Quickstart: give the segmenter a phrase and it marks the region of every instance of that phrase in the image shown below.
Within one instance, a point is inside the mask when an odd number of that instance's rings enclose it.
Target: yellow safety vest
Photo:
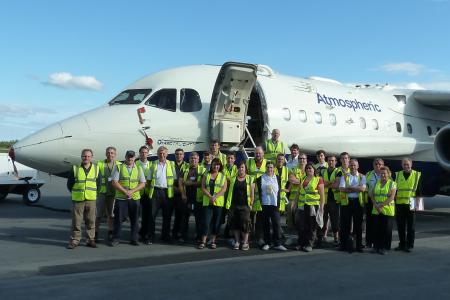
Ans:
[[[107,185],[108,181],[108,177],[110,177],[115,165],[119,165],[122,163],[119,161],[114,161],[113,166],[111,170],[107,167],[107,163],[106,160],[101,160],[103,161],[98,161],[97,163],[99,170],[100,175],[101,173],[101,184],[99,192],[100,193],[104,194],[108,192]],[[114,191],[114,189],[111,190]]]
[[[280,153],[284,155],[285,153],[285,147],[284,143],[280,141],[279,140],[275,147],[275,145],[272,139],[269,139],[265,141],[265,151],[264,158],[273,162],[274,163],[276,163],[276,159],[278,154]]]
[[[174,162],[167,160],[166,161],[166,170],[167,190],[167,194],[168,198],[173,198],[174,196],[174,189],[173,187],[174,183],[174,179],[175,169]],[[158,167],[159,161],[160,160],[157,160],[152,162],[152,166],[150,167],[149,176],[149,198],[152,198],[156,181],[157,165]]]
[[[254,177],[254,181],[261,176],[266,172],[266,166],[267,160],[265,159],[262,160],[262,162],[261,166],[259,170],[257,170],[256,162],[254,158],[251,158],[246,161],[248,172],[249,175]]]
[[[334,191],[333,189],[334,196],[337,203],[340,204],[341,198],[340,191],[339,189],[335,189]],[[350,173],[350,169],[348,167],[346,171],[345,172],[342,168],[342,166],[341,166],[337,168],[337,173],[341,172],[343,177],[346,174]]]
[[[72,200],[79,202],[87,200],[90,201],[95,201],[97,197],[97,185],[96,181],[99,173],[98,166],[92,163],[90,169],[86,177],[86,175],[83,166],[79,165],[74,165],[73,168],[75,182],[72,188],[71,194],[72,196]]]
[[[117,166],[118,167],[119,175],[119,179],[118,183],[127,190],[130,190],[136,188],[139,184],[139,173],[140,167],[139,167],[135,164],[133,167],[130,175],[126,164],[122,163],[121,165]],[[126,195],[122,192],[120,190],[116,190],[116,192],[115,196],[117,199],[124,200],[126,199]],[[140,195],[140,191],[139,191],[132,193],[132,199],[135,200],[140,200],[141,196]]]
[[[148,162],[145,167],[144,164],[139,160],[134,163],[143,170],[145,178],[147,178],[149,173],[150,167],[152,163],[153,162],[148,161]],[[147,194],[148,196],[149,190],[149,185],[147,182],[145,188],[140,190],[140,194],[141,196],[145,194]]]
[[[298,166],[290,170],[290,173],[294,175],[300,182],[300,184],[291,184],[290,189],[289,201],[290,200],[295,200],[297,201],[299,197],[299,194],[301,183],[306,175],[304,171],[302,170],[301,170]]]
[[[231,180],[231,178],[237,176],[238,170],[236,165],[233,165],[230,170],[228,165],[224,165],[223,170],[224,175],[225,175],[228,180]]]
[[[230,181],[230,185],[228,191],[227,201],[226,205],[226,209],[229,209],[231,205],[232,201],[232,198],[234,189],[234,185],[237,179],[237,176],[233,176]],[[251,185],[253,182],[253,177],[246,175],[245,180],[246,184],[247,198],[247,203],[249,207],[251,204]]]
[[[203,193],[201,187],[201,181],[202,177],[206,170],[202,165],[198,165],[197,168],[197,175],[196,179],[197,183],[200,183],[200,188],[199,186],[196,190],[196,202],[200,202],[199,203],[203,201]],[[183,177],[184,182],[187,182],[190,168],[189,168],[185,170]]]
[[[319,192],[317,188],[320,178],[319,176],[314,176],[308,183],[305,189],[303,186],[303,182],[306,178],[305,176],[300,185],[300,194],[298,200],[298,206],[311,205],[309,206],[315,205],[319,205],[320,203],[320,196]]]
[[[286,166],[283,166],[282,169],[281,174],[279,174],[278,169],[276,166],[274,169],[274,173],[280,177],[281,184],[280,189],[280,201],[279,210],[280,212],[284,212],[285,210],[285,206],[286,204],[284,199],[286,198],[286,192],[281,190],[284,189],[285,189],[288,182],[288,170]]]
[[[328,169],[325,169],[323,173],[323,177],[325,181],[329,182],[333,182],[336,180],[337,168],[334,168],[330,176],[328,174]],[[327,203],[328,193],[329,189],[328,187],[324,187],[325,201],[323,202]],[[336,195],[339,190],[335,189],[332,189],[334,195]],[[337,203],[339,203],[339,199],[334,198]]]
[[[375,203],[385,202],[388,198],[389,193],[392,189],[396,187],[396,186],[395,182],[390,179],[389,179],[383,187],[381,186],[381,182],[379,179],[377,182],[374,189],[374,199]],[[388,216],[394,216],[395,214],[395,204],[393,200],[389,205],[384,206],[382,210],[382,214]],[[374,207],[372,211],[372,214],[377,215],[379,214],[375,207]]]
[[[218,155],[210,154],[213,156],[213,160],[215,158],[219,158],[219,159],[224,167],[226,164],[226,155],[222,153],[219,151]],[[203,165],[205,161],[203,157],[202,163]]]
[[[219,172],[214,182],[214,191],[213,196],[216,194],[220,192],[220,191],[223,187],[226,181],[226,178],[224,174]],[[223,207],[224,205],[224,195],[222,195],[217,198],[216,199],[214,206],[218,206]],[[205,188],[210,191],[209,186],[209,185],[211,177],[211,173],[208,172],[206,176],[205,183]],[[209,206],[210,204],[209,198],[205,195],[203,195],[203,206]]]
[[[375,172],[373,169],[366,174],[366,189],[363,196],[364,202],[364,203],[368,203],[369,194],[370,190],[369,182],[371,181],[372,176],[375,176]]]
[[[340,202],[341,206],[346,206],[349,204],[348,193],[344,192],[340,192],[341,199]],[[359,192],[358,195],[358,201],[361,207],[365,206],[364,205],[364,203],[363,192]],[[344,174],[345,181],[346,187],[349,187],[350,185],[350,176],[346,174]],[[358,176],[358,183],[360,183],[362,179],[362,174],[359,173]]]
[[[421,172],[419,172],[412,170],[410,175],[406,181],[404,175],[404,171],[396,172],[396,179],[395,181],[397,185],[397,193],[395,199],[396,204],[410,204],[410,198],[415,197],[417,188],[418,182],[421,176]]]

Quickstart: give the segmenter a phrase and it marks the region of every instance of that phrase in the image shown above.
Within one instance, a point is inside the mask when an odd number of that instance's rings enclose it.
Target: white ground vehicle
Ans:
[[[14,164],[11,158],[5,153],[0,153],[0,200],[6,198],[8,194],[18,194],[23,195],[23,200],[28,206],[37,203],[40,199],[41,194],[39,189],[45,182],[45,181],[37,179],[37,175],[38,171],[16,162]]]

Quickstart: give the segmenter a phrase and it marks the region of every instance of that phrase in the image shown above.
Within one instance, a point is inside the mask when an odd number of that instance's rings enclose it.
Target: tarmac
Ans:
[[[413,299],[437,298],[450,299],[448,285],[450,278],[450,197],[440,196],[425,199],[425,211],[417,214],[416,243],[413,253],[407,253],[392,251],[386,256],[371,254],[368,248],[364,254],[339,252],[329,245],[323,249],[316,249],[311,253],[292,251],[262,251],[253,246],[249,252],[231,250],[224,240],[216,250],[197,250],[191,242],[183,245],[157,243],[150,245],[131,246],[127,244],[128,226],[123,231],[124,242],[116,247],[109,247],[101,240],[97,249],[80,246],[73,250],[66,249],[70,228],[70,195],[66,189],[64,179],[40,174],[48,183],[42,187],[42,199],[36,206],[25,206],[20,197],[12,195],[0,202],[0,299],[50,298],[54,299],[93,298],[163,298],[204,299],[208,298],[267,299],[282,297],[309,297],[325,299],[345,299],[349,297],[375,299],[382,297],[388,299]],[[394,229],[393,248],[397,243],[397,237]],[[106,230],[103,226],[102,234],[106,236]]]

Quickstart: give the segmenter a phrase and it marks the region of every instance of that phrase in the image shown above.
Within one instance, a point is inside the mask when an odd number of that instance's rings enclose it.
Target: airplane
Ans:
[[[297,78],[276,73],[269,66],[234,62],[228,62],[222,65],[196,65],[164,70],[137,80],[104,105],[53,124],[17,142],[9,154],[21,163],[45,172],[66,177],[72,164],[79,164],[81,148],[92,148],[97,159],[103,158],[105,148],[112,145],[118,149],[118,159],[129,149],[137,149],[145,143],[152,149],[153,157],[158,146],[165,145],[172,154],[176,148],[182,148],[188,153],[193,151],[202,152],[208,150],[211,139],[217,139],[224,150],[241,150],[245,158],[253,148],[263,143],[270,135],[271,130],[276,128],[281,131],[281,138],[287,146],[297,142],[303,152],[312,155],[319,149],[336,154],[346,151],[360,160],[361,170],[371,170],[373,157],[382,157],[393,171],[401,169],[400,160],[407,155],[413,159],[413,168],[423,172],[423,188],[426,195],[442,194],[450,196],[450,92],[423,90],[390,89],[388,85],[347,85],[331,79],[319,77]]]

